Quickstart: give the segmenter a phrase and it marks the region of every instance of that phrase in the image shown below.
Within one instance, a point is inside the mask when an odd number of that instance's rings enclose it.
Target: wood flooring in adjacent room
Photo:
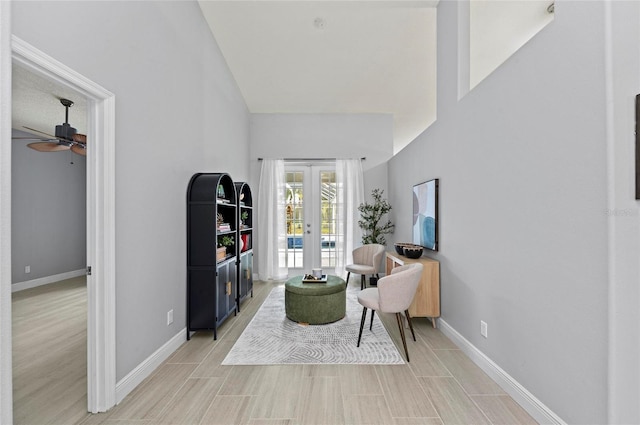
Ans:
[[[87,417],[87,302],[86,277],[82,276],[50,284],[12,293],[12,346],[13,378],[13,405],[14,425],[67,424],[76,423]]]
[[[135,424],[227,424],[267,425],[304,424],[509,424],[510,425],[537,423],[426,319],[415,318],[417,342],[407,341],[411,361],[408,365],[273,365],[273,366],[222,366],[221,362],[275,284],[256,282],[254,286],[254,297],[243,302],[240,314],[227,320],[218,331],[218,340],[214,341],[211,333],[197,333],[111,411],[95,415],[86,413],[86,390],[81,404],[77,395],[69,396],[68,406],[58,406],[48,417],[40,402],[29,398],[24,414],[32,411],[40,416],[24,418],[34,424],[135,425]],[[54,319],[55,313],[43,313],[40,307],[29,310],[36,315],[53,314],[50,319],[36,319],[25,332],[33,332],[34,338],[25,337],[20,344],[26,353],[31,353],[25,341],[30,341],[34,348],[47,332],[38,328]],[[19,385],[23,388],[37,386],[43,376],[52,373],[28,366],[27,382]],[[402,353],[395,317],[382,315],[389,333]],[[60,382],[73,372],[54,371],[57,377],[50,385],[60,388],[76,383],[81,378],[71,379],[69,385]],[[66,344],[70,345],[82,338],[86,350],[86,331],[84,329]],[[46,335],[54,341],[67,335]],[[20,361],[18,367],[25,368],[28,362]],[[81,380],[86,389],[86,377]],[[64,397],[55,403],[62,405]]]

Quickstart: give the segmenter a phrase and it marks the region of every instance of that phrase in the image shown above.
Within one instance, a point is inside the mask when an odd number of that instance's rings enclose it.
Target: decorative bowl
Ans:
[[[416,259],[421,257],[423,252],[423,247],[421,246],[416,245],[413,245],[409,246],[404,246],[403,248],[404,256],[405,256],[412,259]]]
[[[407,246],[413,246],[413,244],[407,243],[395,243],[394,246],[396,252],[400,255],[404,255],[404,247]]]

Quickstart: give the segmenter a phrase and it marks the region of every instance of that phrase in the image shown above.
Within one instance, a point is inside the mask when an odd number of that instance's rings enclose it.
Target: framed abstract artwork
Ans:
[[[438,251],[438,199],[439,179],[433,179],[413,186],[413,243],[422,246],[428,250]]]

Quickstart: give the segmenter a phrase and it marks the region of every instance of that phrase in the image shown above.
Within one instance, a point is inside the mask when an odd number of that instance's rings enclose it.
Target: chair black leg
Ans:
[[[374,318],[375,310],[374,311],[372,308],[371,313],[370,330],[372,330],[372,326]]]
[[[359,347],[361,340],[361,338],[365,321],[366,317],[367,308],[365,307],[363,307],[363,311],[362,315],[361,322],[358,339],[357,343],[357,347]]]
[[[350,274],[350,272],[348,272],[346,282],[348,285]]]
[[[366,277],[365,275],[361,275],[361,290],[363,290],[366,286],[365,281],[366,283]]]
[[[401,315],[398,311],[398,313],[396,313],[397,322],[399,327],[402,341],[407,361],[408,363],[409,361],[409,357],[406,342],[404,330],[402,323]]]
[[[405,315],[407,319],[413,338],[414,341],[416,341],[416,339],[413,327],[412,328],[412,323],[410,315],[408,310],[405,310]]]

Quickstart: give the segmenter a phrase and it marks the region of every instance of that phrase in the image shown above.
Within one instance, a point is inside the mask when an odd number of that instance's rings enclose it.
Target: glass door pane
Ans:
[[[335,268],[336,264],[336,249],[335,245],[336,239],[336,183],[336,174],[334,170],[322,170],[320,173],[320,207],[321,215],[320,232],[321,268]]]
[[[285,210],[286,216],[287,246],[285,255],[281,259],[281,266],[289,268],[303,268],[304,244],[304,186],[305,180],[304,171],[286,171],[286,192],[285,196],[286,204]]]
[[[285,252],[280,254],[280,266],[290,269],[290,275],[297,273],[310,273],[312,268],[319,267],[329,269],[335,267],[336,261],[335,236],[336,230],[336,197],[335,168],[334,164],[320,165],[299,164],[285,166],[285,172],[286,192],[285,196],[286,232],[287,243]]]

